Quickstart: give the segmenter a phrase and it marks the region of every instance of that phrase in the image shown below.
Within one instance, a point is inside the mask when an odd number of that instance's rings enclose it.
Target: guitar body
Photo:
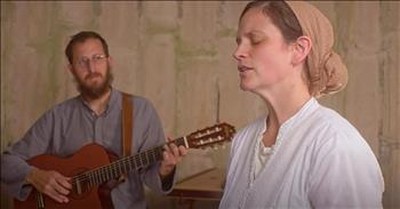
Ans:
[[[118,178],[132,170],[138,170],[158,161],[162,160],[163,145],[129,156],[116,160],[115,156],[105,150],[102,146],[95,144],[90,144],[83,147],[71,157],[65,158],[61,158],[50,155],[40,155],[26,161],[31,165],[44,170],[53,170],[57,171],[65,176],[71,177],[73,188],[68,196],[70,201],[65,204],[58,203],[46,195],[42,195],[44,200],[44,209],[113,209],[113,205],[111,199],[111,189],[115,187],[119,182]],[[226,123],[221,123],[192,133],[184,137],[181,137],[169,143],[174,143],[178,146],[184,146],[187,148],[200,148],[210,146],[221,143],[232,138],[235,131],[234,127]],[[36,209],[39,202],[36,197],[39,192],[33,190],[26,201],[14,200],[14,209]]]
[[[57,171],[65,176],[71,177],[88,170],[94,169],[94,168],[106,165],[110,163],[109,155],[104,148],[96,144],[90,144],[83,147],[71,157],[67,158],[61,158],[50,155],[39,155],[27,161],[29,164],[44,170],[53,170]],[[46,209],[112,209],[112,205],[110,192],[99,191],[104,187],[98,186],[100,187],[87,187],[87,189],[83,188],[82,194],[78,194],[72,190],[68,197],[70,202],[61,204],[55,201],[46,195],[43,195],[45,208]],[[26,201],[22,201],[14,200],[14,209],[33,209],[37,208],[36,201],[36,190],[33,190]],[[108,197],[100,196],[99,195],[107,193]]]

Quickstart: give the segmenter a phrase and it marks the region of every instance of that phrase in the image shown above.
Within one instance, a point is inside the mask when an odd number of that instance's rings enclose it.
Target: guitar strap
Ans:
[[[122,128],[121,132],[122,134],[121,141],[122,153],[122,157],[130,156],[131,154],[132,141],[133,131],[133,101],[130,100],[133,96],[127,93],[122,92],[122,109],[121,113],[122,117]],[[127,174],[123,174],[115,181],[112,180],[108,182],[108,187],[112,189],[113,188],[115,187],[119,184],[125,181]],[[117,156],[113,155],[114,154],[109,154],[111,161],[117,160]]]
[[[132,118],[133,112],[133,101],[131,101],[132,95],[123,92],[122,94],[123,96],[122,103],[122,153],[123,157],[129,156],[131,153],[132,140],[133,132],[133,116]]]
[[[121,113],[122,117],[122,128],[121,132],[122,136],[121,142],[122,146],[122,157],[130,156],[132,144],[133,128],[133,102],[132,100],[133,96],[127,93],[122,92],[122,109]],[[111,190],[117,186],[121,183],[124,182],[127,177],[127,174],[122,174],[119,178],[111,180],[99,186],[98,195],[102,199],[101,204],[103,209],[114,209],[114,206],[112,202],[111,195]],[[111,161],[116,160],[117,156],[116,156],[109,152],[109,156]]]

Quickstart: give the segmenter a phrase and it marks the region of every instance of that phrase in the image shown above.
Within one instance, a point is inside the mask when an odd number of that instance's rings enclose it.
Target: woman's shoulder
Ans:
[[[330,108],[325,107],[321,106],[314,114],[310,119],[311,123],[310,122],[309,129],[310,133],[314,133],[313,141],[321,146],[327,146],[328,144],[333,147],[344,149],[351,149],[360,145],[365,146],[367,145],[366,141],[357,128],[348,120],[336,111]]]
[[[316,126],[325,127],[331,129],[334,131],[342,131],[346,130],[348,131],[350,130],[355,131],[357,130],[353,124],[347,119],[338,112],[335,110],[321,105],[320,107],[316,109],[316,111],[312,114],[311,115],[310,121],[314,123],[312,124]]]

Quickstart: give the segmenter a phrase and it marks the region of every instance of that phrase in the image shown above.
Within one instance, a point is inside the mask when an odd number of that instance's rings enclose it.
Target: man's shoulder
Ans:
[[[146,97],[134,94],[119,90],[117,90],[122,96],[126,96],[132,100],[130,101],[133,101],[135,106],[148,106],[148,105],[152,106],[152,105],[151,101],[147,98]]]
[[[112,90],[116,93],[113,94],[116,96],[111,96],[118,100],[119,99],[123,99],[124,96],[127,96],[132,103],[135,109],[139,110],[141,112],[146,112],[150,111],[151,112],[155,111],[154,105],[152,104],[151,100],[143,96],[142,96],[135,94],[130,93],[125,91],[114,89]]]
[[[64,111],[71,108],[75,108],[78,104],[82,103],[82,102],[79,96],[76,96],[69,98],[65,100],[55,104],[51,109],[51,110],[56,111]]]

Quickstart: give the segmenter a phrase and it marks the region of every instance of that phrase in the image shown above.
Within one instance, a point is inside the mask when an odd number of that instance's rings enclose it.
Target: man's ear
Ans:
[[[107,58],[109,64],[112,69],[113,69],[114,62],[112,57],[111,56],[110,54]]]
[[[294,53],[292,59],[292,64],[295,65],[299,64],[300,63],[305,62],[307,56],[310,52],[312,47],[312,42],[310,38],[306,36],[302,36],[298,38],[294,44]]]

